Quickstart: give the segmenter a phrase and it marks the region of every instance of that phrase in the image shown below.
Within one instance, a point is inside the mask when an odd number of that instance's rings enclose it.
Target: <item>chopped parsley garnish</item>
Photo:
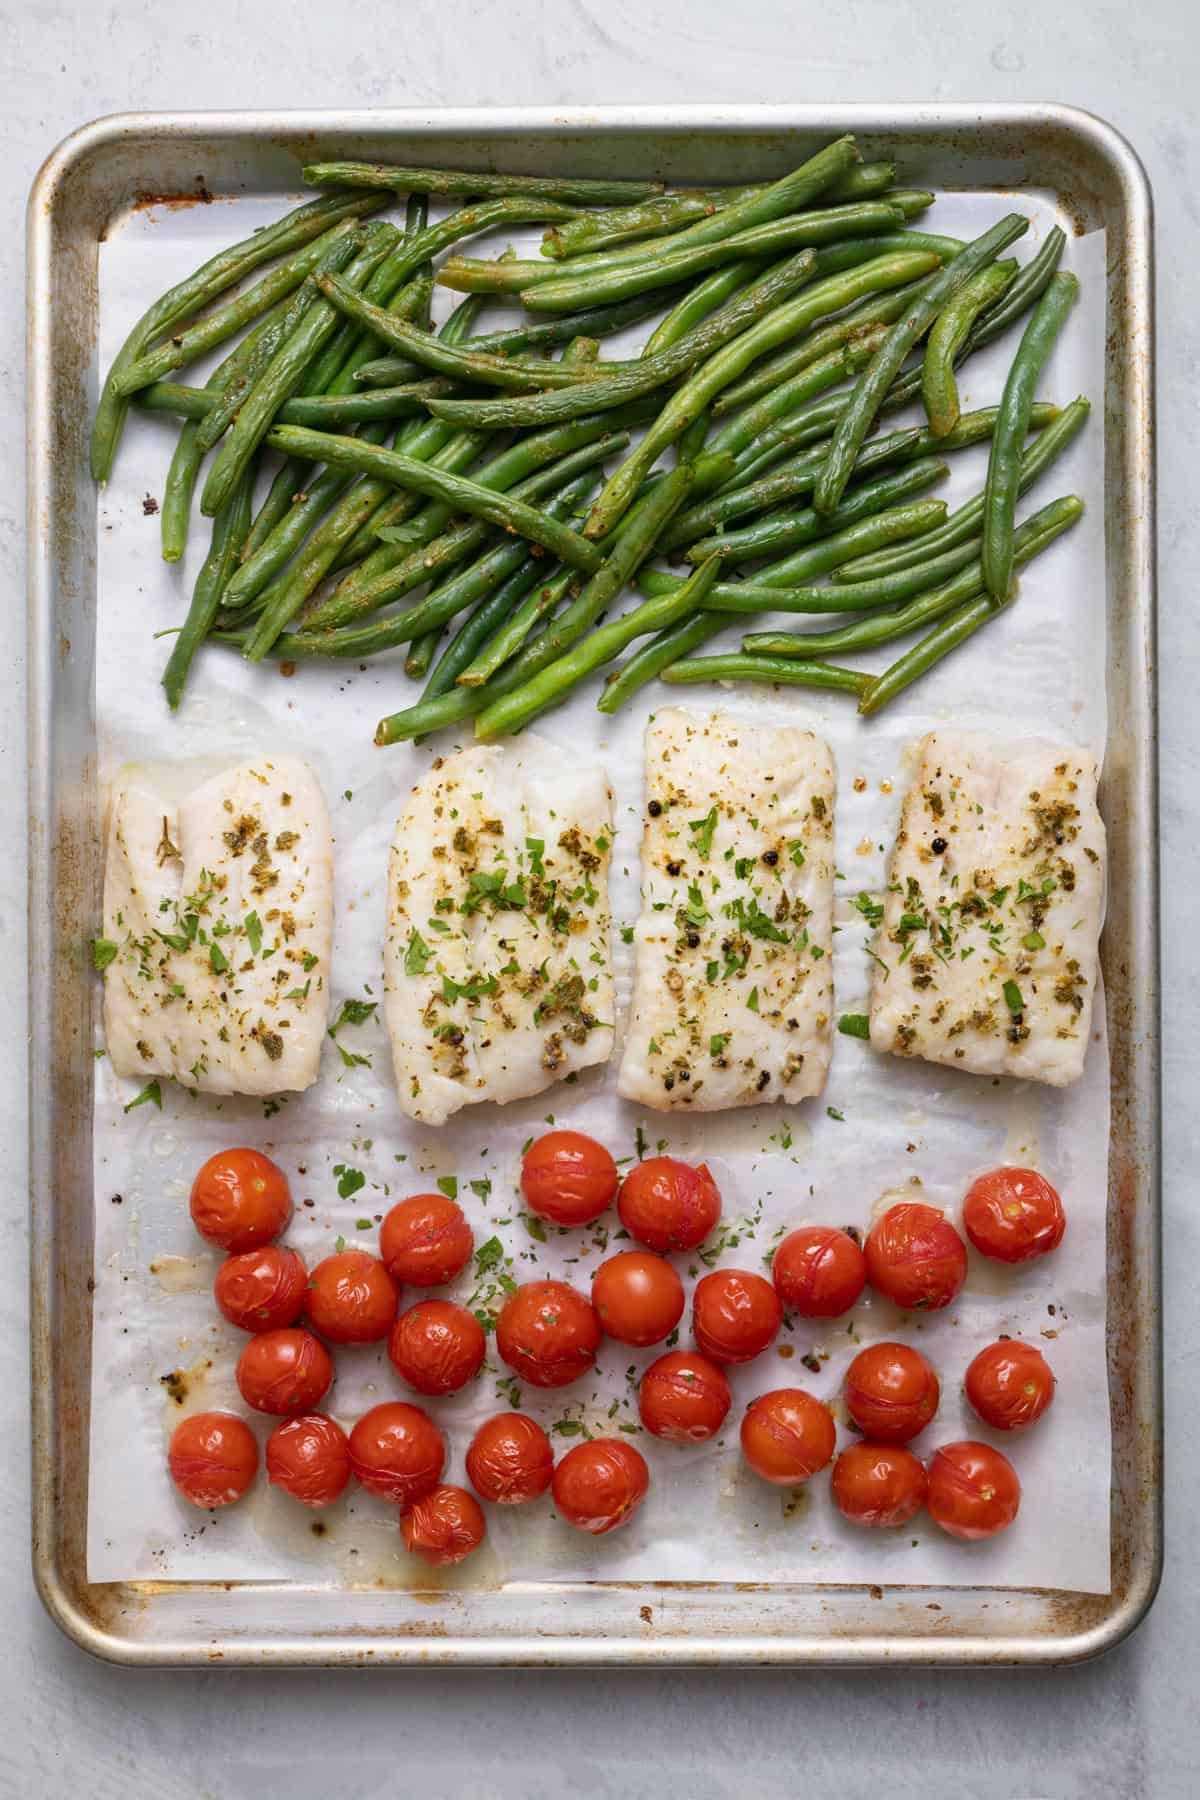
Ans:
[[[149,1082],[135,1098],[123,1107],[126,1114],[135,1108],[149,1102],[161,1111],[162,1107],[162,1098],[160,1082],[156,1079]]]
[[[713,842],[718,820],[717,808],[715,803],[704,818],[689,821],[688,828],[693,836],[693,846],[700,857],[706,860],[711,856]]]
[[[117,956],[119,947],[115,941],[100,937],[92,940],[92,952],[93,966],[96,971],[101,972],[109,966]]]
[[[844,1122],[844,1114],[838,1109],[832,1106],[827,1106],[826,1111],[829,1118],[838,1122]]]
[[[1023,936],[1021,941],[1024,948],[1032,951],[1044,948],[1046,941],[1040,931],[1033,930]]]
[[[521,1217],[529,1236],[536,1241],[543,1243],[548,1242],[545,1226],[540,1218],[530,1213],[522,1213]]]
[[[851,905],[861,914],[870,926],[877,928],[882,922],[885,910],[884,902],[876,900],[863,890],[851,900]]]
[[[363,1172],[351,1166],[339,1163],[333,1166],[332,1172],[337,1181],[337,1191],[340,1198],[347,1199],[366,1186],[366,1177]],[[343,1247],[339,1241],[339,1248]]]
[[[729,1042],[729,1034],[713,1034],[710,1039],[710,1055],[715,1058],[721,1056]]]
[[[493,1236],[484,1243],[475,1253],[475,1273],[477,1279],[499,1266],[503,1260],[504,1252],[503,1245],[499,1237]]]
[[[419,932],[413,929],[407,946],[404,961],[404,971],[407,976],[416,977],[424,974],[432,953],[429,947]]]
[[[437,1179],[436,1186],[443,1195],[452,1200],[457,1199],[458,1189],[458,1182],[456,1176],[444,1176]]]
[[[246,915],[244,922],[244,927],[252,956],[258,956],[262,943],[262,925],[257,912],[253,910]]]
[[[1015,1017],[1019,1017],[1025,1009],[1021,990],[1015,981],[1009,980],[1003,984],[1003,993],[1006,1004],[1011,1014]]]
[[[330,1029],[330,1035],[335,1037],[343,1025],[361,1026],[370,1020],[377,1010],[377,1002],[352,999],[343,1001],[335,1023]]]
[[[788,852],[791,862],[798,868],[804,865],[806,858],[805,847],[801,841],[797,840],[788,845]]]
[[[622,942],[626,944],[632,944],[634,940],[634,928],[629,925],[621,925],[620,932]]]
[[[870,1029],[869,1016],[864,1014],[843,1014],[838,1021],[838,1029],[842,1034],[852,1037],[868,1040],[870,1035]]]
[[[746,1002],[747,1008],[755,1013],[759,1013],[759,991],[756,985],[751,990]]]
[[[478,1198],[485,1200],[491,1195],[492,1185],[490,1178],[482,1177],[470,1180],[468,1184],[471,1190]]]
[[[215,940],[209,944],[209,955],[210,967],[215,974],[223,974],[227,972],[230,966],[228,960]]]

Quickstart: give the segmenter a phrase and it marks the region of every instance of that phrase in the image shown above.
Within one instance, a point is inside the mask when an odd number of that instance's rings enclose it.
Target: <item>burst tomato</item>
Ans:
[[[486,1355],[486,1339],[481,1324],[469,1310],[448,1301],[433,1299],[422,1301],[400,1314],[390,1332],[386,1350],[392,1363],[404,1380],[420,1393],[432,1396],[457,1392],[477,1375]]]
[[[474,1245],[473,1232],[459,1204],[440,1193],[416,1195],[393,1206],[384,1219],[380,1233],[380,1258],[395,1281],[424,1288],[441,1285],[454,1281],[470,1260]]]
[[[644,1458],[631,1444],[615,1438],[597,1438],[572,1448],[555,1468],[552,1487],[555,1507],[567,1524],[599,1536],[627,1523],[640,1505],[649,1486],[649,1471]]]
[[[533,1143],[523,1158],[520,1185],[530,1211],[565,1228],[586,1225],[600,1216],[611,1203],[617,1191],[619,1175],[613,1158],[606,1148],[583,1133],[560,1129],[543,1135]]]
[[[292,1325],[303,1311],[308,1278],[304,1262],[296,1251],[275,1244],[229,1256],[218,1270],[214,1285],[214,1296],[219,1310],[230,1323],[245,1331],[257,1333]]]
[[[523,1414],[508,1412],[489,1419],[478,1429],[466,1453],[466,1474],[481,1498],[496,1504],[507,1505],[524,1504],[537,1498],[550,1486],[554,1467],[553,1451],[546,1433],[534,1420]]]
[[[168,1453],[168,1466],[173,1482],[182,1496],[194,1505],[205,1508],[223,1507],[240,1499],[253,1483],[258,1463],[258,1444],[244,1420],[230,1413],[213,1411],[194,1414],[180,1422],[172,1436]]]
[[[648,1367],[641,1378],[638,1394],[640,1418],[648,1431],[658,1438],[676,1442],[705,1442],[719,1432],[731,1405],[731,1391],[721,1368],[695,1350],[669,1352]]]
[[[382,1263],[364,1250],[344,1249],[324,1259],[313,1269],[304,1300],[310,1325],[333,1343],[367,1343],[386,1338],[397,1312],[399,1289]]]
[[[302,1504],[315,1508],[330,1505],[339,1498],[350,1480],[351,1468],[348,1439],[340,1426],[326,1415],[312,1412],[287,1419],[271,1433],[264,1450],[268,1482],[279,1487]]]
[[[1035,1423],[1052,1403],[1056,1386],[1055,1377],[1040,1351],[1032,1345],[1009,1339],[996,1342],[980,1351],[967,1368],[964,1384],[967,1399],[980,1418],[996,1430],[1019,1431]]]
[[[441,1433],[423,1409],[401,1402],[386,1402],[372,1408],[357,1421],[350,1434],[349,1449],[352,1472],[361,1485],[384,1498],[406,1507],[437,1487],[446,1464],[446,1446]]]
[[[1007,1264],[1020,1264],[1053,1251],[1062,1241],[1066,1224],[1061,1198],[1055,1188],[1036,1171],[1016,1167],[1000,1167],[975,1179],[964,1200],[963,1219],[966,1234],[979,1253]]]
[[[741,1425],[740,1439],[743,1458],[760,1478],[774,1485],[793,1486],[804,1482],[832,1461],[836,1442],[836,1429],[829,1408],[803,1389],[785,1387],[760,1395],[748,1406]]]
[[[190,1197],[191,1218],[201,1236],[229,1251],[241,1253],[268,1243],[284,1230],[292,1213],[291,1195],[285,1174],[272,1160],[254,1149],[231,1148],[208,1159],[195,1176]]]
[[[888,1209],[872,1229],[865,1244],[866,1273],[873,1288],[905,1310],[938,1310],[949,1305],[962,1287],[967,1271],[967,1253],[962,1238],[938,1208],[921,1203],[903,1202]]]
[[[793,1231],[780,1242],[772,1259],[771,1274],[782,1303],[807,1318],[837,1317],[853,1307],[861,1295],[866,1279],[866,1263],[861,1249],[846,1232],[829,1227],[809,1226]]]
[[[832,1496],[842,1515],[855,1524],[873,1528],[886,1528],[906,1524],[924,1506],[928,1483],[925,1468],[912,1452],[899,1446],[864,1442],[851,1445],[838,1456],[832,1472]]]
[[[334,1372],[332,1360],[325,1346],[309,1332],[298,1328],[286,1328],[256,1335],[243,1348],[236,1367],[236,1381],[245,1402],[257,1411],[283,1416],[312,1410],[331,1387]]]
[[[961,1441],[938,1447],[929,1463],[927,1505],[931,1516],[941,1529],[956,1537],[972,1541],[991,1537],[1011,1525],[1018,1513],[1021,1495],[1020,1482],[1009,1460],[998,1450],[981,1442]]]
[[[692,1321],[693,1333],[699,1350],[716,1362],[731,1364],[748,1362],[762,1352],[776,1337],[782,1321],[782,1309],[773,1285],[755,1273],[730,1268],[711,1272],[698,1283],[693,1294]]]
[[[592,1368],[601,1337],[599,1320],[589,1300],[566,1282],[543,1280],[524,1284],[506,1300],[497,1322],[496,1339],[499,1355],[521,1378],[538,1387],[559,1387],[576,1379]]]
[[[473,1495],[461,1487],[450,1485],[439,1485],[415,1502],[401,1518],[400,1527],[407,1549],[430,1565],[441,1566],[457,1564],[478,1550],[486,1534],[486,1524],[483,1512]]]
[[[677,1325],[683,1313],[685,1301],[683,1285],[674,1268],[665,1259],[650,1252],[626,1251],[611,1257],[597,1268],[592,1281],[591,1298],[604,1332],[618,1341],[640,1347],[663,1341]]]
[[[934,1369],[918,1351],[903,1343],[881,1342],[861,1350],[852,1361],[845,1377],[844,1398],[850,1416],[869,1440],[886,1444],[903,1444],[922,1431],[937,1413],[941,1387]]]
[[[622,1224],[638,1242],[659,1253],[687,1251],[698,1246],[713,1230],[721,1217],[721,1197],[716,1184],[706,1166],[695,1167],[676,1158],[661,1156],[641,1161],[625,1176],[618,1199],[618,1213]]]

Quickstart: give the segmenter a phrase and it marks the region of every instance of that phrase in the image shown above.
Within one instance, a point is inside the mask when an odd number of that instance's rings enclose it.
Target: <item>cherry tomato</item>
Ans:
[[[531,1418],[518,1412],[508,1412],[490,1418],[478,1429],[466,1453],[466,1473],[473,1486],[483,1499],[500,1505],[517,1505],[533,1501],[550,1486],[554,1465],[553,1451],[547,1433]]]
[[[367,1343],[386,1338],[395,1317],[399,1300],[399,1288],[381,1262],[363,1250],[345,1249],[326,1258],[313,1269],[304,1300],[309,1323],[332,1343]]]
[[[939,1209],[922,1203],[903,1202],[888,1209],[871,1230],[865,1245],[867,1276],[873,1288],[905,1310],[937,1310],[948,1306],[962,1287],[967,1271],[967,1248],[956,1230]]]
[[[1061,1199],[1055,1188],[1036,1171],[1014,1167],[1001,1167],[976,1178],[966,1194],[963,1210],[964,1229],[973,1246],[984,1256],[1008,1264],[1019,1264],[1047,1254],[1060,1246],[1067,1225]]]
[[[287,1419],[272,1432],[266,1443],[265,1460],[269,1483],[280,1487],[293,1498],[309,1507],[325,1507],[338,1499],[350,1481],[351,1469],[348,1439],[340,1426],[325,1414],[309,1413]]]
[[[523,1379],[536,1386],[548,1388],[565,1385],[591,1370],[601,1338],[600,1322],[589,1300],[566,1282],[543,1280],[524,1284],[504,1303],[496,1327],[497,1349],[502,1359]]]
[[[441,1432],[423,1409],[401,1402],[386,1402],[372,1408],[357,1421],[349,1436],[349,1452],[352,1471],[362,1487],[402,1506],[409,1506],[438,1486],[446,1462],[446,1447]]]
[[[844,1399],[850,1416],[870,1441],[886,1444],[905,1444],[927,1426],[938,1410],[941,1383],[931,1365],[917,1350],[903,1343],[883,1342],[866,1347],[854,1357],[845,1376]]]
[[[228,1505],[240,1499],[252,1484],[258,1465],[258,1444],[247,1424],[235,1414],[213,1411],[194,1414],[180,1422],[173,1433],[168,1452],[168,1465],[172,1480],[183,1497],[196,1506],[210,1508]]]
[[[1013,1466],[1000,1451],[982,1442],[960,1441],[938,1447],[928,1466],[927,1507],[936,1524],[950,1535],[967,1540],[986,1539],[1009,1527],[1018,1514],[1021,1494],[1020,1484]]]
[[[782,1307],[773,1285],[755,1273],[734,1269],[721,1269],[703,1277],[693,1292],[692,1321],[693,1335],[700,1350],[715,1362],[730,1364],[748,1362],[762,1352],[776,1337],[782,1321]]]
[[[648,1431],[658,1438],[676,1442],[705,1442],[719,1432],[731,1405],[731,1391],[721,1368],[695,1350],[668,1352],[648,1367],[642,1376],[638,1393],[640,1418]]]
[[[568,1524],[598,1536],[627,1524],[640,1505],[649,1486],[649,1471],[644,1458],[631,1444],[615,1438],[596,1438],[572,1448],[555,1468],[552,1487],[555,1507]]]
[[[304,1262],[296,1251],[275,1245],[228,1256],[218,1271],[214,1285],[214,1296],[219,1310],[230,1323],[243,1330],[254,1333],[276,1329],[293,1324],[303,1311],[308,1278]]]
[[[575,1131],[555,1130],[537,1138],[523,1158],[520,1186],[531,1212],[566,1227],[587,1225],[606,1211],[616,1194],[620,1176],[610,1152],[595,1140]]]
[[[697,1247],[713,1231],[721,1216],[721,1196],[706,1165],[696,1167],[673,1157],[660,1156],[640,1162],[625,1177],[618,1200],[618,1213],[622,1224],[638,1242],[659,1253],[686,1251]]]
[[[463,1307],[445,1300],[431,1299],[420,1302],[398,1316],[388,1337],[387,1352],[393,1365],[408,1384],[424,1395],[442,1395],[457,1392],[477,1375],[486,1355],[486,1336],[477,1318]]]
[[[325,1346],[307,1330],[289,1327],[256,1335],[247,1343],[238,1360],[235,1378],[244,1401],[257,1411],[284,1416],[311,1410],[321,1401],[333,1382],[333,1362]]]
[[[803,1389],[785,1387],[762,1394],[750,1403],[742,1420],[740,1439],[743,1458],[759,1477],[773,1485],[792,1486],[803,1483],[833,1460],[837,1433],[829,1408]]]
[[[912,1452],[899,1446],[863,1442],[851,1445],[839,1455],[832,1471],[832,1493],[836,1505],[847,1520],[866,1527],[881,1528],[900,1526],[911,1520],[924,1504],[928,1483],[924,1466]]]
[[[1020,1431],[1035,1423],[1049,1407],[1054,1397],[1056,1385],[1055,1377],[1040,1351],[1034,1346],[1010,1339],[997,1342],[980,1351],[967,1368],[964,1384],[967,1399],[982,1421],[997,1430]]]
[[[861,1249],[846,1232],[828,1227],[811,1226],[798,1229],[780,1241],[770,1266],[774,1284],[782,1302],[807,1318],[837,1317],[852,1308],[861,1295],[866,1279],[866,1263]]]
[[[401,1519],[400,1527],[407,1549],[432,1566],[452,1565],[461,1562],[478,1550],[486,1534],[486,1524],[483,1512],[474,1496],[460,1486],[440,1485],[414,1503]]]
[[[623,1343],[641,1347],[663,1341],[677,1325],[683,1313],[685,1301],[683,1285],[673,1266],[655,1253],[628,1250],[611,1257],[596,1269],[592,1282],[592,1300],[605,1333]]]
[[[380,1258],[395,1281],[424,1288],[443,1285],[456,1279],[471,1258],[475,1237],[460,1206],[445,1195],[434,1193],[415,1196],[398,1203],[385,1216],[380,1233]]]
[[[270,1242],[285,1229],[293,1208],[287,1179],[282,1170],[266,1156],[251,1148],[234,1148],[216,1154],[205,1162],[195,1177],[190,1197],[191,1218],[201,1237],[231,1252],[245,1252]]]

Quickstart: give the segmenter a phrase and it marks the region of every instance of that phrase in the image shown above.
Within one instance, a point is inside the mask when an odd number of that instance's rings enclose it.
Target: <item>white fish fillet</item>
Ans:
[[[117,1074],[130,1077],[165,1076],[208,1093],[262,1095],[304,1090],[316,1080],[329,1009],[333,902],[332,837],[325,801],[312,770],[295,757],[269,756],[209,779],[177,801],[171,771],[145,767],[126,770],[112,796],[105,873],[104,938],[112,950],[105,977],[105,1026],[108,1055]]]
[[[1065,1087],[1083,1073],[1096,982],[1105,890],[1105,831],[1096,806],[1097,763],[1087,751],[950,730],[931,733],[921,744],[918,774],[905,798],[876,952],[870,1020],[873,1047],[989,1075],[1007,1074]]]
[[[612,795],[603,771],[564,767],[560,756],[530,742],[520,753],[479,745],[438,760],[414,790],[397,824],[390,858],[385,956],[385,1008],[401,1109],[412,1119],[439,1125],[464,1106],[483,1101],[504,1103],[535,1094],[576,1071],[604,1061],[613,1053],[613,1006],[608,879],[612,834]]]
[[[642,856],[642,910],[635,930],[636,970],[632,1013],[619,1078],[621,1096],[658,1109],[714,1110],[810,1097],[823,1091],[830,1059],[833,1010],[832,936],[835,769],[830,746],[807,730],[746,724],[730,716],[671,709],[658,713],[646,730],[646,817]]]

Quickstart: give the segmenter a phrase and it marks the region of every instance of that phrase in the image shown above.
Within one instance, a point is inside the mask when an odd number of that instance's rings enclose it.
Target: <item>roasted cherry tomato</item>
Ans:
[[[190,1212],[195,1227],[206,1240],[234,1253],[252,1250],[273,1240],[285,1229],[293,1210],[287,1179],[282,1170],[266,1156],[250,1148],[234,1148],[216,1154],[205,1162],[195,1177],[190,1196]]]
[[[229,1256],[218,1270],[214,1285],[214,1296],[219,1309],[229,1322],[242,1330],[255,1333],[276,1329],[293,1324],[303,1311],[308,1279],[306,1266],[296,1251],[275,1244]]]
[[[966,1195],[963,1210],[964,1229],[973,1246],[984,1256],[1008,1264],[1020,1264],[1056,1250],[1064,1235],[1066,1223],[1061,1199],[1055,1188],[1036,1171],[1016,1167],[1000,1167],[975,1179]]]
[[[245,1421],[232,1413],[213,1411],[194,1414],[180,1422],[172,1435],[167,1460],[172,1480],[182,1496],[197,1507],[212,1508],[228,1505],[240,1499],[252,1484],[258,1467],[258,1443]]]
[[[731,1404],[731,1391],[722,1370],[705,1356],[694,1350],[666,1352],[643,1372],[638,1392],[640,1418],[648,1431],[656,1437],[675,1442],[705,1442],[721,1429]]]
[[[423,1409],[401,1402],[385,1402],[370,1409],[353,1427],[348,1442],[353,1475],[366,1489],[402,1506],[409,1506],[438,1485],[446,1462],[446,1447],[441,1432]]]
[[[1014,1339],[1006,1339],[992,1344],[978,1353],[967,1368],[964,1384],[967,1399],[980,1418],[996,1430],[1019,1431],[1035,1423],[1049,1407],[1054,1397],[1056,1382],[1051,1370],[1038,1348]]]
[[[687,1251],[700,1245],[711,1233],[721,1217],[721,1197],[716,1184],[706,1166],[695,1167],[676,1158],[660,1156],[640,1162],[626,1174],[618,1199],[618,1213],[622,1224],[637,1241],[659,1253]]]
[[[508,1505],[524,1504],[537,1498],[550,1486],[554,1467],[553,1451],[545,1431],[531,1418],[518,1412],[508,1412],[490,1418],[478,1429],[467,1451],[465,1462],[467,1476],[481,1497],[495,1504]]]
[[[564,1227],[584,1226],[594,1220],[609,1207],[618,1190],[619,1174],[610,1152],[595,1140],[576,1131],[555,1130],[538,1138],[524,1156],[521,1173],[521,1188],[530,1211]]]
[[[849,1310],[858,1301],[866,1281],[866,1263],[860,1247],[846,1232],[829,1227],[805,1226],[789,1234],[779,1244],[772,1259],[771,1274],[782,1303],[807,1318],[837,1317]]]
[[[398,1316],[388,1337],[387,1352],[394,1367],[409,1385],[424,1395],[442,1395],[457,1392],[477,1375],[486,1355],[486,1339],[482,1326],[472,1313],[458,1305],[438,1298],[421,1301]]]
[[[396,1315],[400,1289],[382,1263],[364,1250],[344,1249],[324,1259],[313,1269],[304,1300],[310,1325],[333,1343],[367,1343],[386,1338]]]
[[[236,1380],[244,1401],[257,1411],[280,1416],[310,1411],[320,1402],[331,1386],[335,1370],[327,1348],[309,1332],[299,1328],[286,1328],[256,1335],[243,1348],[236,1367]]]
[[[936,1415],[940,1397],[940,1383],[934,1369],[918,1351],[904,1343],[882,1342],[864,1348],[854,1357],[845,1376],[844,1399],[850,1416],[869,1440],[887,1444],[903,1444],[922,1431]]]
[[[924,1466],[912,1452],[899,1446],[865,1442],[852,1444],[839,1455],[832,1471],[832,1493],[836,1505],[847,1520],[866,1527],[884,1528],[902,1525],[911,1520],[924,1504],[928,1483]]]
[[[393,1206],[384,1219],[380,1233],[380,1258],[395,1281],[423,1288],[443,1285],[456,1279],[471,1258],[475,1237],[459,1204],[441,1193],[416,1195]]]
[[[339,1498],[350,1480],[351,1470],[348,1439],[340,1426],[325,1414],[311,1413],[287,1419],[271,1433],[264,1450],[268,1482],[281,1488],[300,1503],[315,1508],[330,1505]]]
[[[939,1209],[922,1203],[903,1202],[888,1209],[871,1230],[865,1245],[867,1276],[873,1288],[905,1310],[937,1310],[949,1305],[962,1287],[967,1271],[967,1253],[962,1238]]]
[[[776,1337],[782,1321],[782,1307],[772,1284],[755,1273],[734,1269],[721,1269],[703,1277],[693,1292],[692,1321],[693,1335],[700,1350],[716,1362],[730,1364],[748,1362],[761,1353]]]
[[[605,1333],[623,1343],[642,1347],[663,1341],[678,1324],[686,1304],[682,1282],[672,1265],[658,1255],[642,1251],[626,1251],[609,1258],[597,1268],[592,1281],[591,1298]]]
[[[524,1380],[543,1388],[563,1386],[592,1369],[601,1336],[599,1320],[589,1300],[566,1282],[545,1280],[524,1284],[504,1302],[496,1327],[496,1345],[501,1358]]]
[[[938,1447],[928,1465],[927,1507],[936,1524],[950,1535],[969,1540],[988,1538],[1009,1527],[1018,1514],[1021,1494],[1020,1484],[1013,1466],[999,1450],[981,1442],[961,1441]]]
[[[798,1388],[783,1388],[764,1393],[750,1403],[743,1418],[740,1435],[742,1453],[749,1466],[762,1479],[776,1486],[795,1486],[804,1482],[832,1461],[836,1442],[836,1429],[829,1408],[806,1391]]]
[[[642,1502],[649,1485],[649,1471],[644,1458],[631,1444],[615,1438],[595,1438],[571,1449],[555,1468],[552,1487],[555,1507],[566,1522],[577,1528],[600,1536],[627,1523]]]
[[[400,1527],[407,1549],[432,1566],[455,1565],[470,1556],[480,1547],[486,1534],[486,1525],[483,1512],[474,1496],[459,1486],[439,1485],[415,1502],[401,1518]]]

